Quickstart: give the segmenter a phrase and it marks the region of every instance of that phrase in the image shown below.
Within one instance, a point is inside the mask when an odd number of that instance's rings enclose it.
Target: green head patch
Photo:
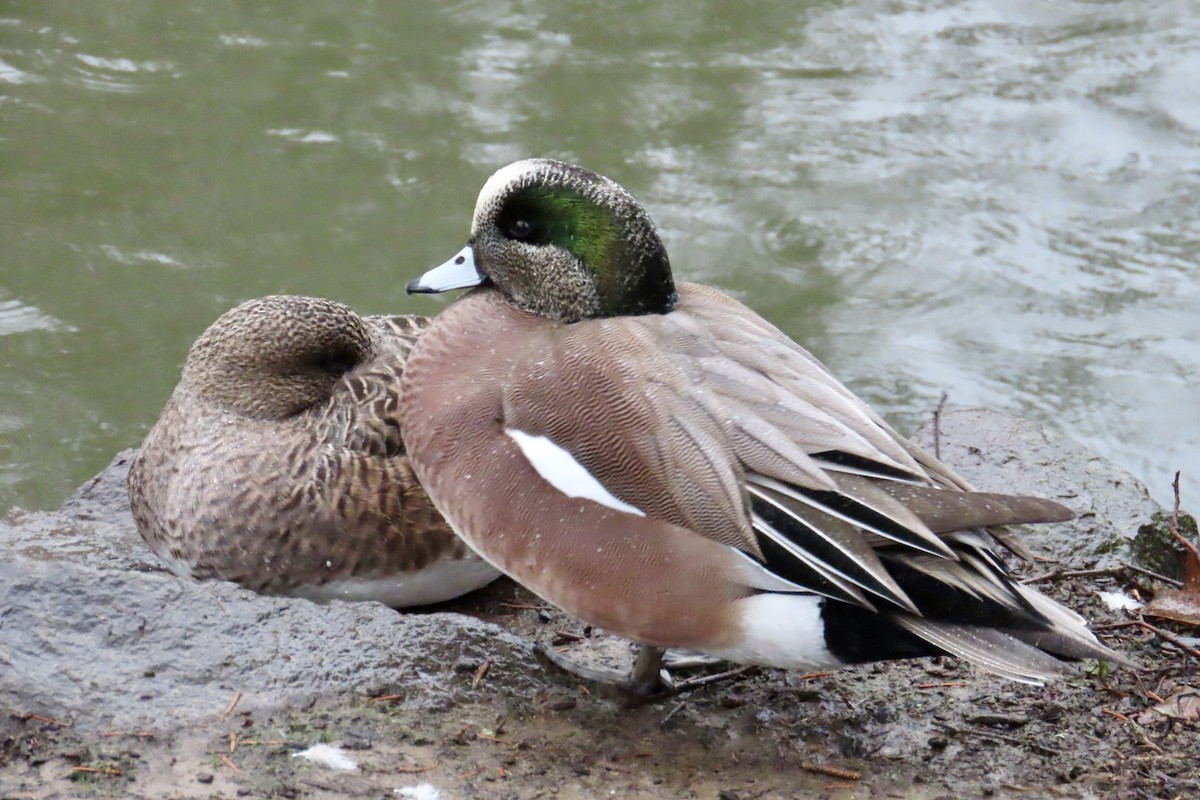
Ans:
[[[649,222],[628,210],[604,204],[569,185],[549,185],[534,183],[519,188],[507,197],[496,222],[503,237],[537,246],[554,246],[567,251],[580,261],[594,282],[604,316],[666,312],[675,301],[674,287],[666,254]]]

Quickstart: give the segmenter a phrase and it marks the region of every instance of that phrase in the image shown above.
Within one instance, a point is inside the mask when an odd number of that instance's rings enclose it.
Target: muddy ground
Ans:
[[[1151,619],[1163,634],[1137,624],[1137,613],[1110,609],[1097,593],[1119,590],[1145,602],[1169,584],[1122,565],[1140,516],[1152,507],[1136,482],[1023,422],[987,419],[995,438],[1027,457],[984,462],[979,418],[943,422],[943,454],[982,488],[1022,488],[1006,469],[1040,482],[1043,493],[1074,503],[1082,518],[1064,554],[1028,531],[1033,548],[1056,558],[1016,568],[1044,590],[1086,615],[1107,642],[1141,664],[1137,671],[1086,663],[1077,675],[1048,687],[1030,687],[995,679],[947,658],[807,675],[754,669],[651,703],[634,704],[547,671],[532,658],[529,642],[543,642],[584,660],[628,658],[627,645],[566,617],[507,581],[423,615],[400,615],[372,604],[317,606],[301,601],[257,597],[234,587],[190,585],[162,572],[118,514],[121,460],[64,507],[61,517],[14,511],[0,527],[0,641],[0,797],[293,798],[457,798],[961,798],[965,797],[1200,798],[1200,642],[1190,626]],[[340,746],[358,767],[345,772],[294,756],[319,741]],[[1088,472],[1063,473],[1020,434],[1034,437]]]

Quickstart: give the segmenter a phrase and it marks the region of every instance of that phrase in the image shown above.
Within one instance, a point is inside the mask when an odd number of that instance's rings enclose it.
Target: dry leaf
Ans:
[[[1189,625],[1200,627],[1200,592],[1192,592],[1187,589],[1162,591],[1143,611],[1145,615],[1168,619]]]
[[[1158,717],[1168,717],[1187,722],[1195,722],[1200,720],[1200,690],[1187,688],[1170,696],[1162,703],[1144,711],[1136,716],[1135,721],[1144,725],[1158,721]]]

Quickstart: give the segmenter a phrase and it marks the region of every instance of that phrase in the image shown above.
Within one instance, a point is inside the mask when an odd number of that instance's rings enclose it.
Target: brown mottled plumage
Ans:
[[[809,353],[747,307],[710,287],[674,283],[666,253],[646,212],[624,189],[601,175],[555,161],[531,159],[503,167],[486,182],[476,206],[469,243],[457,256],[409,285],[417,293],[478,286],[441,313],[414,346],[406,368],[401,422],[416,474],[457,532],[494,565],[536,593],[587,621],[652,647],[685,647],[743,663],[802,669],[950,652],[1014,680],[1037,682],[1062,672],[1056,656],[1122,659],[1095,639],[1079,615],[1012,579],[994,551],[1000,525],[1068,519],[1072,512],[1048,499],[977,493],[948,467],[895,432]],[[641,658],[632,688],[643,689],[657,682],[657,661]]]
[[[424,317],[361,317],[342,304],[308,297],[272,296],[246,302],[220,317],[192,346],[180,382],[130,468],[128,494],[143,539],[177,574],[229,580],[263,593],[301,596],[316,600],[373,598],[397,607],[443,601],[489,582],[497,573],[478,559],[448,527],[413,476],[399,431],[400,379],[412,343],[429,322]]]

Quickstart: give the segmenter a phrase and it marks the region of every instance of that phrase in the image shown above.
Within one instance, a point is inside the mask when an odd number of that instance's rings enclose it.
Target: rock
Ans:
[[[1077,567],[1109,567],[1134,557],[1130,546],[1140,527],[1162,510],[1139,480],[1067,436],[1020,418],[985,408],[948,411],[940,416],[940,457],[979,490],[1046,497],[1064,504],[1076,513],[1074,521],[1024,527],[1020,532],[1025,542],[1040,556]],[[932,421],[917,431],[912,440],[930,450],[935,449]]]
[[[72,719],[80,732],[153,724],[161,732],[216,718],[239,691],[238,712],[298,708],[320,696],[399,694],[395,709],[442,711],[462,700],[486,701],[498,691],[533,696],[547,685],[547,674],[537,667],[528,642],[495,625],[458,613],[399,614],[375,603],[317,605],[304,600],[261,596],[227,583],[194,583],[169,574],[140,540],[128,509],[125,482],[131,451],[125,451],[98,477],[84,485],[56,512],[11,511],[0,523],[0,713]],[[1026,534],[1034,549],[1073,566],[1109,563],[1126,554],[1128,541],[1157,508],[1137,481],[1068,438],[997,412],[971,410],[942,415],[941,456],[981,489],[1042,495],[1063,501],[1080,515],[1073,523],[1031,527]],[[475,667],[491,659],[486,685],[473,689]],[[929,447],[933,436],[927,428],[917,438]]]
[[[454,670],[455,663],[494,661],[489,671],[513,691],[529,686],[532,677],[544,678],[531,655],[529,644],[496,626],[458,613],[400,614],[377,603],[338,603],[322,606],[304,600],[260,596],[229,583],[194,583],[169,574],[140,540],[129,511],[124,486],[131,451],[126,451],[98,476],[75,493],[58,512],[12,511],[0,524],[0,710],[73,720],[78,729],[133,728],[146,724],[169,730],[219,715],[239,691],[238,711],[267,710],[306,703],[320,696],[400,694],[404,705],[443,707],[448,700],[471,693],[471,676]]]

